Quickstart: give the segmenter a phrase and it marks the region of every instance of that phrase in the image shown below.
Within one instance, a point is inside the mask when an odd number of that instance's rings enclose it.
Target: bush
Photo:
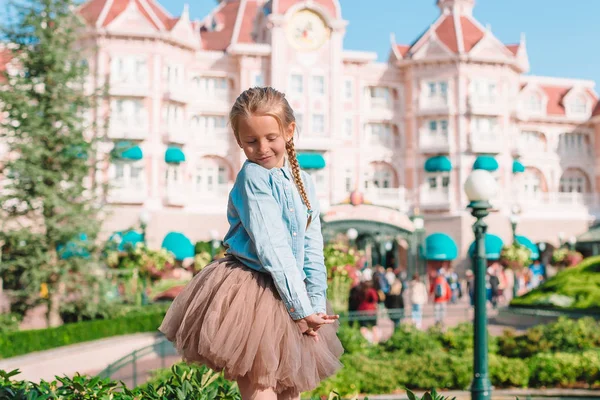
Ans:
[[[568,319],[563,317],[556,322],[550,324],[537,326],[529,329],[523,334],[517,335],[512,331],[506,331],[503,335],[498,338],[499,350],[499,354],[508,357],[527,358],[539,353],[548,352],[577,352],[600,347],[600,322],[596,321],[592,318],[583,318],[576,320]]]
[[[121,309],[120,313],[128,313],[112,319],[81,322],[63,325],[59,327],[37,330],[10,332],[0,334],[0,359],[12,357],[36,351],[41,351],[63,346],[115,336],[135,333],[156,331],[163,319],[168,305],[161,304],[140,308],[133,307]]]
[[[573,310],[581,311],[600,312],[600,255],[583,260],[578,266],[570,268],[560,272],[555,276],[544,282],[537,288],[522,296],[514,299],[511,303],[512,306],[549,308]]]
[[[521,387],[526,388],[528,385],[530,377],[530,370],[526,360],[514,359],[500,356],[493,354],[489,354],[489,368],[490,380],[495,387]]]
[[[397,328],[391,338],[380,345],[388,352],[396,352],[402,354],[422,354],[429,351],[442,350],[442,345],[437,336],[428,332],[424,332],[411,325],[404,325],[404,324]]]
[[[5,314],[0,314],[0,334],[17,331],[19,330],[19,326],[22,320],[22,316],[20,314],[12,313]]]
[[[529,360],[529,365],[531,377],[529,383],[530,387],[547,387],[551,386],[572,387],[579,383],[584,383],[590,386],[600,384],[600,351],[596,350],[591,350],[579,354],[563,353],[545,353],[537,354]]]

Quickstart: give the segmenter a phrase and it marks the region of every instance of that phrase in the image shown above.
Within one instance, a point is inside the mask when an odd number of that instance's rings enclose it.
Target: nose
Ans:
[[[269,149],[268,144],[266,141],[261,141],[259,147],[259,151],[262,155],[263,154],[267,153]]]

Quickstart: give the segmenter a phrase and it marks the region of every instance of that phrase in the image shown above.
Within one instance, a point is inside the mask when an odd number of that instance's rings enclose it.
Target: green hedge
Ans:
[[[89,321],[67,324],[58,327],[45,329],[10,332],[0,334],[0,359],[13,357],[33,352],[46,350],[73,344],[127,334],[156,331],[165,315],[169,304],[147,306],[143,310],[131,311],[128,315],[110,319]]]
[[[595,312],[600,313],[600,256],[595,256],[584,259],[578,266],[567,268],[545,282],[535,289],[520,297],[514,299],[511,303],[511,306],[544,308],[549,309]]]

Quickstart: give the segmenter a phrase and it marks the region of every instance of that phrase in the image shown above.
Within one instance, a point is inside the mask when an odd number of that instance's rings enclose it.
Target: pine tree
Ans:
[[[1,163],[0,178],[4,178],[4,185],[0,187],[0,245],[4,243],[0,268],[0,275],[16,297],[16,306],[21,312],[40,303],[46,302],[48,325],[60,324],[59,312],[61,303],[66,297],[80,299],[89,294],[90,265],[94,265],[95,252],[90,251],[100,226],[98,219],[100,203],[96,197],[97,190],[91,186],[95,175],[95,140],[88,134],[95,131],[88,122],[97,96],[85,91],[85,82],[88,71],[83,48],[78,47],[78,37],[85,28],[74,11],[75,7],[72,0],[27,0],[9,5],[8,25],[3,26],[1,34],[12,59],[10,67],[0,81],[0,141],[8,145],[8,157]]]

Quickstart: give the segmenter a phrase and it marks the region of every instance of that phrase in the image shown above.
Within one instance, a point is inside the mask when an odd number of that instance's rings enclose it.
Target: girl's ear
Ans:
[[[296,128],[296,124],[295,122],[291,122],[288,126],[285,133],[285,139],[287,143],[289,141],[294,138],[293,137]]]

